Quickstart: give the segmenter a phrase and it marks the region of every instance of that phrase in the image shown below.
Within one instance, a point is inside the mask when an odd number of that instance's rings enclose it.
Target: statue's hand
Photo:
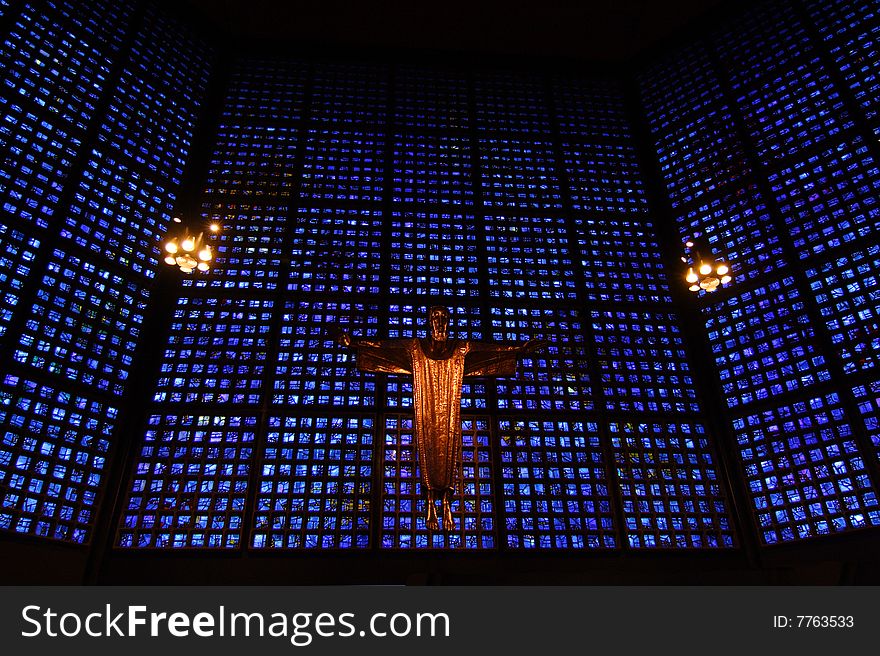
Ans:
[[[340,345],[346,347],[350,346],[352,342],[351,336],[344,330],[336,326],[330,326],[329,331],[333,339]]]

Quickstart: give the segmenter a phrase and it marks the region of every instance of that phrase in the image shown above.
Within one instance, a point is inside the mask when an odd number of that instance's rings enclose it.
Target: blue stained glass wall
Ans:
[[[701,293],[698,301],[723,394],[757,533],[762,543],[769,545],[877,526],[876,395],[878,378],[873,365],[880,295],[874,270],[878,247],[877,156],[876,38],[878,26],[875,3],[778,0],[745,10],[711,30],[708,36],[652,65],[639,75],[640,95],[680,238],[703,234],[716,252],[732,260],[736,284],[715,294]]]
[[[3,150],[0,234],[6,259],[0,277],[0,334],[4,383],[0,424],[5,454],[0,460],[0,503],[3,530],[84,544],[92,540],[109,458],[118,442],[118,420],[151,300],[156,261],[153,245],[165,228],[189,152],[210,69],[209,49],[185,26],[149,2],[52,1],[22,3],[0,48],[3,74],[0,146]]]
[[[710,428],[694,367],[711,367],[724,399],[736,488],[751,504],[751,527],[765,546],[878,526],[878,321],[878,206],[877,9],[867,1],[775,0],[737,13],[667,57],[645,63],[636,76],[640,107],[627,100],[626,81],[602,76],[252,56],[232,60],[203,188],[202,219],[222,224],[212,272],[181,279],[126,487],[114,544],[120,549],[307,550],[563,550],[728,549],[738,546],[716,435]],[[186,165],[214,63],[210,47],[151,1],[48,0],[0,6],[8,31],[0,47],[0,198],[0,530],[77,543],[91,541],[118,422],[155,292],[156,239],[166,230]],[[423,336],[426,309],[435,303],[453,308],[453,337],[511,343],[547,339],[544,349],[521,358],[516,377],[465,379],[462,398],[463,449],[453,503],[457,526],[449,533],[428,530],[413,435],[413,388],[406,376],[358,372],[354,353],[334,343],[337,329],[380,340]],[[633,119],[644,113],[673,224],[682,238],[699,234],[734,263],[734,287],[694,298],[713,361],[692,363],[660,247],[665,220],[652,204]]]
[[[551,77],[514,72],[244,57],[233,62],[204,187],[203,219],[221,223],[215,266],[208,274],[183,278],[151,407],[153,417],[136,470],[152,472],[130,491],[116,546],[126,548],[334,550],[724,548],[735,546],[724,491],[716,484],[716,445],[702,431],[701,410],[678,332],[622,85],[609,79]],[[408,376],[357,371],[355,354],[334,343],[338,329],[372,339],[408,340],[425,334],[427,308],[436,303],[452,308],[454,338],[510,344],[547,339],[546,348],[522,357],[515,377],[466,377],[461,391],[463,448],[453,503],[457,526],[450,532],[429,530],[414,441],[412,381]],[[236,481],[251,506],[223,516],[207,514],[193,527],[178,520],[175,496],[163,521],[146,514],[143,487],[178,490],[186,472],[156,464],[154,425],[169,427],[186,450],[207,439],[172,427],[188,416],[209,422],[253,416],[253,450],[231,449],[227,468],[247,467],[248,476]],[[653,428],[626,453],[700,461],[683,476],[701,483],[662,491],[683,495],[648,524],[616,525],[614,509],[624,491],[605,439],[614,412],[634,412]],[[675,424],[669,414],[682,412],[694,421]],[[207,513],[218,498],[197,498]]]
[[[3,71],[3,84],[0,96],[0,148],[4,154],[0,168],[0,202],[2,213],[4,252],[16,255],[16,266],[0,278],[0,292],[5,300],[0,320],[0,331],[4,332],[19,304],[21,289],[31,272],[37,248],[45,241],[48,229],[57,225],[62,193],[73,171],[74,163],[87,146],[83,142],[89,125],[95,118],[96,108],[110,81],[111,69],[118,56],[132,13],[131,4],[96,1],[82,4],[70,2],[25,3],[0,48],[0,67]]]

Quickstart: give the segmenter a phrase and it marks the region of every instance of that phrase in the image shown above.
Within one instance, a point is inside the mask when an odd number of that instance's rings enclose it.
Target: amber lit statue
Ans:
[[[362,371],[412,375],[414,384],[415,434],[422,481],[428,491],[427,525],[430,530],[439,530],[436,502],[441,500],[444,530],[452,530],[454,526],[450,505],[461,448],[460,400],[463,376],[510,376],[515,374],[517,355],[530,353],[544,346],[545,341],[531,340],[521,345],[508,345],[450,339],[448,332],[450,313],[446,307],[434,306],[429,309],[430,338],[387,340],[353,339],[347,332],[340,332],[336,338],[339,344],[356,348],[357,368]]]

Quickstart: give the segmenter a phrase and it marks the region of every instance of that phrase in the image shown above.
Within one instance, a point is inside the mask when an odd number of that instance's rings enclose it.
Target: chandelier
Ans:
[[[688,239],[685,243],[685,255],[681,257],[681,261],[688,267],[685,277],[689,291],[696,292],[702,291],[713,292],[732,281],[731,265],[721,257],[715,258],[707,241],[699,236]]]
[[[168,265],[178,267],[181,272],[188,274],[196,270],[203,272],[208,271],[214,258],[213,247],[208,243],[204,230],[196,233],[186,226],[181,225],[177,230],[173,227],[165,239],[162,249],[165,256],[164,261]],[[210,238],[210,233],[219,233],[221,227],[216,223],[211,223],[208,229]],[[174,217],[173,222],[177,224],[182,224],[181,218]]]

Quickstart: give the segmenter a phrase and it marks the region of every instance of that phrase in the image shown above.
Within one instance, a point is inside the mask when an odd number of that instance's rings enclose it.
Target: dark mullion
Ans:
[[[875,454],[875,448],[866,430],[854,398],[848,387],[849,383],[844,373],[844,363],[836,349],[806,276],[806,266],[801,259],[787,229],[780,206],[770,187],[768,176],[768,167],[757,158],[749,134],[745,129],[739,112],[732,111],[733,125],[748,159],[754,163],[756,172],[755,180],[760,192],[764,195],[772,226],[776,229],[784,258],[790,263],[785,269],[795,281],[795,287],[803,300],[805,312],[814,328],[814,342],[819,353],[825,356],[827,370],[837,393],[847,421],[862,454],[866,470],[875,491],[880,491],[880,462]],[[719,83],[719,87],[726,102],[733,108],[733,96],[723,69],[711,43],[706,43],[706,51]],[[816,395],[816,385],[801,389],[799,399],[806,400]]]
[[[141,328],[142,336],[133,357],[129,382],[120,405],[122,409],[114,434],[121,447],[108,460],[108,479],[104,488],[113,500],[102,503],[96,523],[94,547],[90,553],[85,575],[85,583],[97,583],[114,547],[118,528],[124,511],[124,503],[129,491],[128,478],[135,468],[138,454],[136,447],[143,441],[143,430],[150,414],[160,411],[160,407],[151,401],[160,373],[163,351],[166,345],[180,288],[180,274],[160,262],[150,304],[145,313],[145,321]],[[214,59],[214,69],[211,73],[190,151],[179,189],[178,206],[185,210],[192,210],[191,201],[205,174],[205,151],[211,147],[227,73],[226,63],[220,56]],[[132,40],[138,32],[132,31]]]
[[[713,446],[725,499],[728,503],[736,541],[743,551],[750,566],[755,567],[760,561],[757,538],[757,526],[744,479],[743,467],[735,448],[736,440],[731,430],[722,388],[715,372],[715,360],[705,332],[705,324],[696,298],[685,287],[679,255],[683,252],[683,245],[679,238],[679,229],[669,203],[653,144],[652,135],[641,105],[636,81],[631,81],[627,88],[627,104],[633,128],[639,168],[645,173],[643,177],[652,215],[656,217],[655,235],[663,255],[669,289],[674,308],[679,315],[686,357],[691,369],[699,404],[703,411],[698,421],[706,423],[708,435],[712,438]]]
[[[553,156],[556,163],[555,173],[560,185],[560,193],[568,238],[568,249],[571,256],[577,291],[577,311],[582,312],[581,331],[584,341],[592,390],[593,409],[587,414],[596,418],[598,435],[602,451],[609,491],[609,499],[616,529],[613,533],[619,549],[625,552],[630,551],[627,538],[626,520],[620,495],[620,482],[610,435],[605,392],[602,384],[603,372],[599,365],[595,350],[590,350],[589,345],[596,345],[596,336],[592,326],[592,311],[600,309],[594,302],[585,300],[587,286],[583,263],[587,258],[579,243],[575,216],[576,212],[571,201],[573,186],[565,168],[562,141],[553,90],[553,82],[545,77],[544,82],[544,92],[551,132],[548,138],[552,143]],[[602,307],[618,309],[618,303],[609,302]]]
[[[396,67],[389,63],[387,77],[386,120],[384,124],[385,142],[383,175],[384,181],[382,196],[379,206],[382,211],[382,225],[381,260],[379,274],[379,298],[375,299],[378,309],[379,339],[387,339],[391,313],[389,305],[394,299],[390,293],[392,241],[395,132],[394,121],[394,111],[396,107]],[[375,404],[374,445],[370,505],[370,535],[369,550],[374,553],[382,553],[382,540],[385,443],[388,417],[400,413],[404,409],[388,407],[387,396],[388,374],[373,374],[363,373],[362,376],[374,376],[376,393]],[[363,208],[365,204],[360,202],[358,209]]]
[[[477,122],[476,76],[471,70],[467,76],[468,118],[468,133],[470,137],[471,153],[471,182],[474,200],[473,213],[475,223],[476,249],[478,266],[479,300],[484,339],[488,341],[492,324],[491,308],[493,304],[489,282],[488,251],[486,236],[486,221],[487,209],[484,205],[482,182],[482,167],[480,141],[480,131]],[[498,421],[498,396],[496,378],[485,378],[486,398],[489,432],[489,451],[492,468],[493,502],[496,543],[495,548],[499,553],[506,553],[508,549],[508,535],[506,522],[503,469]]]
[[[279,361],[281,332],[285,310],[285,301],[290,300],[295,304],[303,298],[303,293],[288,291],[288,284],[291,279],[292,264],[285,256],[293,251],[294,228],[299,220],[298,211],[298,199],[301,188],[305,158],[305,139],[314,86],[314,67],[309,65],[303,96],[303,107],[297,132],[298,144],[291,169],[291,183],[287,199],[279,198],[275,205],[282,207],[288,204],[288,212],[279,241],[283,264],[287,260],[287,270],[280,270],[275,290],[271,290],[269,295],[273,300],[272,313],[267,334],[269,343],[261,387],[261,400],[258,409],[254,409],[258,417],[255,435],[252,465],[248,472],[248,489],[242,520],[242,537],[239,547],[239,553],[245,560],[250,557],[251,537],[255,528],[256,507],[263,466],[269,427],[269,419],[272,414],[286,415],[286,406],[274,405],[273,382],[276,376],[275,365]],[[300,532],[301,544],[305,544],[307,522],[303,520]]]

